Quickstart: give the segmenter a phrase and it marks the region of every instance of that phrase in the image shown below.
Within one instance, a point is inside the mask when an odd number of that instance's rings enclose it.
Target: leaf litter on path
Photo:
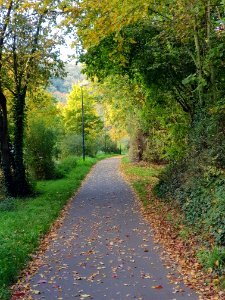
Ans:
[[[197,260],[196,253],[199,246],[197,237],[193,234],[187,240],[182,240],[179,236],[179,229],[171,222],[166,218],[169,214],[173,220],[179,220],[180,216],[180,211],[175,206],[170,203],[163,202],[157,199],[153,194],[153,182],[149,182],[146,186],[148,204],[145,208],[140,200],[138,203],[141,212],[146,221],[150,224],[153,230],[153,237],[156,245],[155,250],[161,247],[165,248],[161,255],[161,258],[164,262],[165,267],[169,269],[174,266],[178,270],[180,274],[179,278],[173,278],[173,275],[167,275],[171,283],[181,282],[184,281],[187,286],[194,290],[198,291],[199,296],[199,300],[225,300],[225,291],[220,289],[219,286],[214,284],[214,280],[217,280],[218,275],[211,272],[206,272]],[[132,182],[138,181],[140,179],[138,175],[133,176],[126,173],[126,166],[122,166],[121,169],[123,178],[128,181],[132,188]],[[179,293],[184,290],[179,287],[174,289],[174,293]],[[136,195],[136,191],[133,188],[133,190]],[[148,167],[147,163],[144,167]]]
[[[104,285],[104,280],[109,283],[105,290],[111,285],[118,284],[126,290],[119,297],[145,299],[142,295],[138,296],[131,294],[131,290],[138,287],[144,290],[150,289],[161,290],[161,294],[166,287],[160,284],[160,279],[155,279],[153,274],[148,273],[148,268],[154,267],[155,262],[151,261],[149,255],[152,250],[149,245],[150,235],[150,231],[143,220],[139,220],[139,212],[137,208],[126,203],[119,209],[106,201],[106,204],[96,205],[89,203],[90,199],[89,197],[87,204],[93,208],[89,217],[80,217],[74,220],[76,224],[70,232],[70,236],[63,233],[58,234],[58,226],[54,226],[37,254],[37,261],[30,264],[30,271],[28,276],[22,276],[20,282],[14,286],[14,291],[22,291],[27,296],[22,299],[32,299],[32,290],[29,285],[25,290],[25,285],[30,282],[30,279],[37,270],[39,266],[46,266],[43,276],[37,282],[41,288],[47,284],[54,290],[63,294],[58,299],[62,298],[65,292],[59,283],[67,280],[71,273],[70,269],[71,263],[63,261],[76,257],[76,263],[74,263],[72,275],[73,279],[73,285],[79,289],[79,287],[88,286]],[[89,290],[84,288],[75,295],[81,299],[90,299],[95,298]],[[49,242],[51,242],[51,255],[47,258],[45,252],[49,247]],[[65,246],[62,252],[57,250],[60,243]],[[126,227],[129,222],[132,224],[128,232]],[[47,262],[54,261],[55,269]],[[81,210],[85,208],[84,202],[81,202]],[[135,239],[135,246],[131,244]],[[116,201],[122,195],[118,195]],[[120,226],[116,223],[121,222]],[[110,214],[108,210],[110,205]]]

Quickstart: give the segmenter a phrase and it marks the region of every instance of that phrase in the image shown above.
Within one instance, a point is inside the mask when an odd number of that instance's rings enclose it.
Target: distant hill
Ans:
[[[67,94],[71,91],[72,87],[73,84],[81,81],[85,79],[85,75],[81,73],[82,68],[81,65],[76,65],[76,63],[67,63],[65,69],[67,74],[65,78],[52,78],[50,88],[49,86],[49,91],[61,102],[66,102]]]

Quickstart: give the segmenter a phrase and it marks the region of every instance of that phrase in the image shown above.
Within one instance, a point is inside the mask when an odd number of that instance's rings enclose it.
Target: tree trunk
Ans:
[[[198,93],[199,101],[198,106],[200,106],[200,108],[203,104],[203,85],[202,87],[203,82],[202,65],[202,61],[200,45],[200,40],[199,36],[197,23],[197,19],[195,20],[194,33],[194,38],[196,54],[197,71],[198,79]]]
[[[24,126],[24,113],[25,103],[26,89],[24,89],[22,93],[17,94],[15,98],[14,117],[15,122],[14,141],[14,157],[15,167],[14,182],[14,186],[15,196],[26,196],[30,194],[31,192],[31,188],[29,184],[27,179],[26,174],[24,163],[23,152],[23,148]]]
[[[211,31],[211,2],[212,1],[208,0],[207,7],[206,15],[207,27],[207,35],[208,49],[209,53],[212,49],[212,45]],[[213,64],[211,60],[209,63],[210,71],[210,77],[211,85],[212,95],[214,103],[215,103],[216,99],[216,86],[215,69]]]
[[[1,163],[3,171],[6,189],[9,195],[13,196],[13,185],[14,187],[13,181],[11,163],[11,159],[8,132],[7,117],[6,98],[2,92],[0,92],[0,143],[1,159]]]

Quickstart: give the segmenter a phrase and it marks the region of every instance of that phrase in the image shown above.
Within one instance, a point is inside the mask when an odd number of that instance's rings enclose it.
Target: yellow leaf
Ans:
[[[213,271],[213,269],[212,268],[208,268],[207,272],[208,270],[208,273],[212,273]]]

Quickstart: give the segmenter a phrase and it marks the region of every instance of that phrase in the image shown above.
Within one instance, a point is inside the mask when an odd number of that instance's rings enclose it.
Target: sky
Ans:
[[[69,59],[68,56],[76,54],[76,50],[75,48],[71,49],[72,48],[68,45],[66,46],[60,46],[60,57],[63,61],[67,61]]]

